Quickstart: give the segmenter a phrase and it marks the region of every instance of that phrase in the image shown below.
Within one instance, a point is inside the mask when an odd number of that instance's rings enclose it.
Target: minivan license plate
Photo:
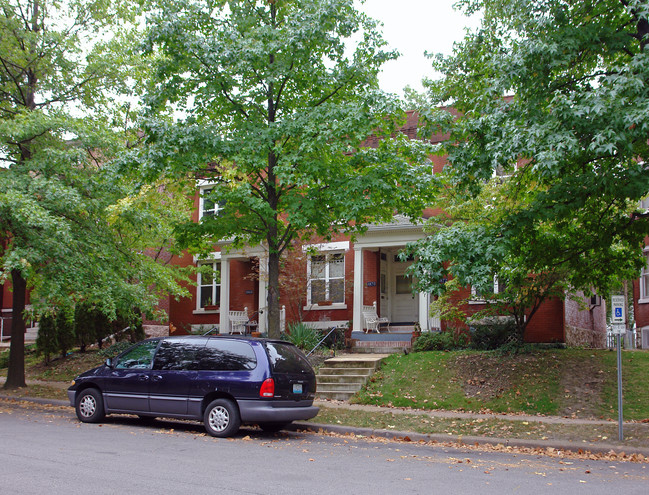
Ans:
[[[302,394],[303,392],[303,387],[301,383],[294,383],[293,386],[293,393],[296,394]]]

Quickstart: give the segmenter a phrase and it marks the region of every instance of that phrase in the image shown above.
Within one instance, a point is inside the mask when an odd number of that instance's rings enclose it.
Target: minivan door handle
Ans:
[[[141,374],[143,375],[139,375],[138,378],[139,381],[147,381],[149,380],[149,376],[145,374]]]
[[[160,375],[152,375],[152,381],[156,382],[162,380],[163,377]]]

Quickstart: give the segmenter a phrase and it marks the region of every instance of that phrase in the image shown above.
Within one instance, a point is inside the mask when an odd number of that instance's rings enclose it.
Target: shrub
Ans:
[[[56,315],[56,329],[58,349],[60,353],[61,357],[65,357],[68,352],[75,346],[74,312],[70,309],[66,308],[60,308]]]
[[[477,350],[495,350],[507,344],[515,345],[521,343],[516,333],[516,328],[514,322],[510,320],[493,320],[483,323],[471,325],[471,347]]]
[[[0,352],[0,368],[8,368],[9,364],[9,354],[10,354],[9,350],[5,350],[7,351]]]
[[[345,349],[345,328],[336,327],[334,331],[327,337],[320,347],[325,348],[340,350]],[[328,334],[332,330],[330,328],[319,329],[318,342]]]
[[[468,338],[465,333],[457,332],[458,333],[448,332],[428,332],[424,333],[415,340],[412,348],[414,352],[436,351],[443,351],[466,348],[468,344]]]
[[[291,342],[304,351],[308,352],[317,345],[321,338],[318,330],[312,328],[301,322],[289,324],[288,333],[284,335],[285,340]]]
[[[43,314],[39,319],[39,328],[36,342],[37,354],[44,356],[45,362],[49,364],[51,355],[55,353],[58,349],[56,325],[56,319],[53,314],[47,313],[49,314]]]

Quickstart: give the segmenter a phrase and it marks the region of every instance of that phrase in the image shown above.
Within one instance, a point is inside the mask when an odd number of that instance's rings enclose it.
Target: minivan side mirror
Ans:
[[[114,366],[114,364],[112,358],[107,358],[105,362],[105,365],[110,368],[113,368]]]

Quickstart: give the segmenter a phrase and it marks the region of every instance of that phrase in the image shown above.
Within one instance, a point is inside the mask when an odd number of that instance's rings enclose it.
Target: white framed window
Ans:
[[[215,201],[210,195],[213,189],[208,186],[200,188],[199,211],[199,220],[205,216],[218,216],[220,210],[222,210],[225,203],[224,201]]]
[[[639,204],[639,208],[644,211],[648,211],[649,209],[649,195],[640,200]]]
[[[645,248],[645,253],[646,262],[644,267],[641,272],[639,282],[639,303],[649,303],[649,248]]]
[[[342,305],[345,301],[345,252],[329,252],[309,255],[307,268],[308,272],[308,293],[307,300],[308,304],[313,304],[321,305],[338,303]]]
[[[219,305],[220,301],[221,286],[220,281],[220,261],[202,261],[197,264],[202,269],[197,275],[197,309],[205,310],[206,306]]]
[[[506,286],[504,281],[498,279],[497,275],[494,275],[493,280],[493,289],[491,293],[483,294],[476,286],[471,286],[471,298],[470,303],[483,303],[487,302],[492,294],[497,294],[502,292],[505,290]]]

